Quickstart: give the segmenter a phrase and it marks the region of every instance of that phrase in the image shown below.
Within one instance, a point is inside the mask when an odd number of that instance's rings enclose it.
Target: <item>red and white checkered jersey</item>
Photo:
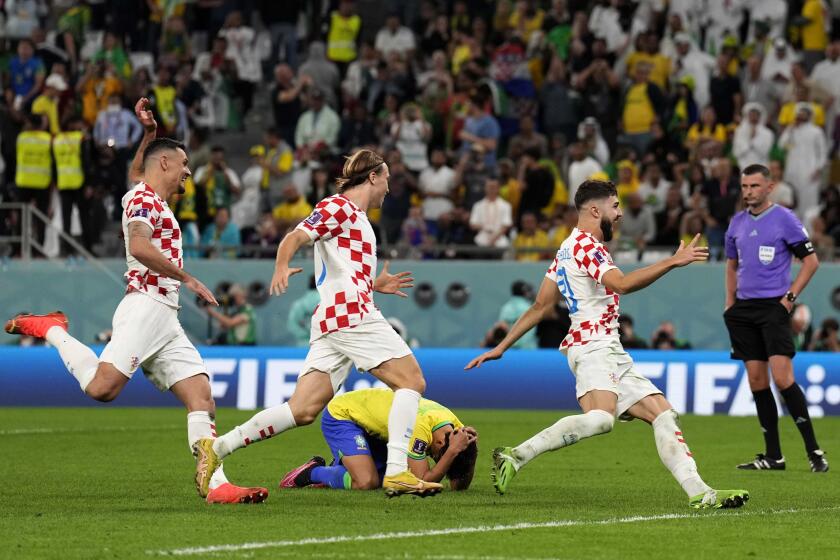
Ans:
[[[595,238],[590,234],[575,228],[567,239],[563,242],[546,274],[547,278],[556,283],[568,306],[571,322],[570,330],[559,348],[563,350],[571,346],[584,345],[591,341],[618,338],[619,295],[606,288],[601,282],[604,274],[610,270],[616,268],[607,249]]]
[[[317,287],[320,297],[320,303],[313,314],[311,325],[311,340],[315,340],[325,334],[357,326],[366,315],[380,314],[373,303],[373,287],[377,264],[375,235],[366,214],[345,196],[337,194],[326,198],[317,204],[310,216],[301,222],[296,228],[306,233],[315,244],[314,256]]]
[[[166,202],[158,196],[150,186],[141,182],[123,196],[122,202],[123,208],[122,225],[126,249],[126,257],[128,270],[125,276],[128,283],[126,292],[137,291],[142,292],[159,301],[173,307],[178,307],[178,290],[181,283],[174,279],[159,275],[151,271],[130,254],[128,227],[131,222],[141,222],[146,224],[153,230],[151,242],[170,262],[179,268],[183,268],[182,237],[178,222]]]

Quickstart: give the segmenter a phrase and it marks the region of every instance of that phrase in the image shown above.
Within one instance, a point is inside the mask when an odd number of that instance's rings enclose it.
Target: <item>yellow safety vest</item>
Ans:
[[[15,181],[19,188],[42,189],[48,188],[52,178],[51,135],[43,131],[23,131],[17,137],[17,164]]]
[[[55,158],[57,174],[57,186],[59,190],[72,190],[79,189],[84,183],[85,177],[82,162],[82,147],[83,133],[78,131],[57,133],[53,140],[53,153]]]
[[[344,18],[335,10],[331,15],[331,22],[327,39],[327,55],[330,60],[344,63],[353,61],[357,58],[356,39],[359,33],[361,24],[361,20],[358,15],[354,15],[348,18]]]

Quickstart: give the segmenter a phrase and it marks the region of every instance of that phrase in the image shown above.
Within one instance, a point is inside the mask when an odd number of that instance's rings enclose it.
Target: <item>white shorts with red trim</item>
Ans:
[[[617,394],[616,416],[625,419],[632,419],[625,414],[629,408],[647,396],[662,393],[649,379],[634,370],[632,358],[626,352],[617,338],[592,341],[584,345],[574,346],[565,349],[569,365],[576,379],[576,397],[579,399],[588,392],[595,390],[609,391]]]
[[[361,323],[353,327],[322,335],[312,342],[299,378],[313,371],[319,371],[329,374],[333,390],[337,392],[344,383],[353,364],[360,371],[370,371],[389,360],[403,357],[412,354],[411,349],[384,318],[378,310],[363,318]]]
[[[196,348],[187,337],[178,319],[178,310],[141,292],[134,291],[126,294],[114,313],[112,324],[112,337],[99,358],[100,362],[110,363],[125,376],[131,378],[138,367],[142,366],[144,374],[161,391],[169,390],[176,382],[206,372],[206,367]]]

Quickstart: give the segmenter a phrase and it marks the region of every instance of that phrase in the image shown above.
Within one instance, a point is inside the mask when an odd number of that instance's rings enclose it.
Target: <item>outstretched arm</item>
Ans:
[[[518,319],[501,342],[493,349],[472,360],[465,366],[465,370],[480,366],[484,362],[501,358],[504,352],[508,349],[526,333],[540,322],[543,318],[554,306],[558,302],[560,295],[557,285],[546,277],[542,283],[534,303]]]
[[[128,224],[129,246],[129,253],[148,269],[157,274],[180,281],[188,288],[210,304],[218,305],[217,301],[210,290],[199,281],[171,262],[152,244],[151,239],[153,232],[151,227],[140,221],[135,221]]]
[[[144,97],[139,100],[135,106],[135,114],[145,130],[139,146],[132,161],[129,171],[129,180],[133,183],[140,182],[143,178],[143,154],[151,141],[156,138],[156,133],[157,125],[152,112],[149,108],[150,100]]]
[[[294,229],[283,238],[278,248],[274,272],[269,289],[269,295],[279,295],[285,292],[288,286],[289,278],[293,275],[301,272],[302,268],[289,268],[289,263],[294,255],[301,247],[310,242],[310,237],[304,232],[299,229]]]
[[[652,265],[636,270],[625,275],[617,268],[610,270],[603,275],[602,284],[612,291],[621,295],[638,291],[648,286],[663,276],[672,269],[688,265],[694,262],[700,262],[708,260],[709,252],[707,247],[696,247],[701,235],[697,234],[693,240],[687,245],[681,241],[680,246],[675,254]]]

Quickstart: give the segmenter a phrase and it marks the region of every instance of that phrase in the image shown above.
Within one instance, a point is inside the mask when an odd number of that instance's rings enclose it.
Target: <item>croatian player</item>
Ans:
[[[326,466],[324,458],[317,456],[284,476],[280,483],[281,488],[305,487],[310,485],[338,489],[353,489],[368,490],[380,487],[386,461],[386,442],[388,438],[388,418],[394,395],[391,390],[375,388],[348,392],[331,400],[322,416],[322,432],[334,458],[331,466]],[[421,480],[439,482],[445,477],[449,478],[451,490],[467,490],[472,480],[477,454],[477,433],[474,428],[464,426],[454,413],[437,402],[421,398],[414,430],[409,444],[408,463],[410,471]]]
[[[312,423],[345,381],[353,364],[361,371],[370,372],[395,392],[388,416],[387,463],[382,485],[389,495],[408,493],[422,495],[440,492],[440,483],[424,481],[409,470],[407,462],[408,444],[413,433],[419,402],[426,385],[421,370],[409,347],[384,318],[373,302],[373,292],[392,293],[406,297],[399,289],[413,286],[410,273],[388,274],[387,262],[379,276],[374,279],[377,264],[376,239],[365,212],[370,208],[380,208],[388,191],[389,169],[383,158],[371,150],[361,149],[348,158],[338,181],[338,193],[319,202],[312,213],[280,242],[269,292],[278,295],[286,291],[290,277],[302,269],[288,267],[292,257],[304,245],[314,243],[315,276],[321,303],[314,312],[311,323],[310,347],[294,393],[287,403],[264,410],[216,440],[204,439],[198,443],[199,460],[196,479],[204,488],[216,463],[235,450],[295,427]]]
[[[708,248],[696,246],[699,235],[686,246],[683,242],[674,255],[655,264],[624,275],[613,263],[603,243],[611,240],[614,226],[622,216],[615,186],[611,182],[586,180],[574,195],[579,217],[577,226],[563,243],[546,275],[535,302],[515,323],[506,337],[493,349],[472,360],[465,369],[477,367],[487,360],[499,359],[519,338],[540,321],[544,313],[552,309],[560,296],[565,297],[573,323],[559,350],[567,355],[569,366],[576,379],[576,396],[584,414],[565,417],[515,448],[496,448],[493,453],[493,476],[495,489],[502,495],[518,471],[540,454],[571,445],[582,439],[610,432],[617,416],[626,421],[637,417],[652,425],[659,457],[689,497],[689,506],[693,508],[733,508],[742,506],[749,497],[745,490],[713,490],[701,479],[678,422],[678,415],[659,390],[647,379],[634,370],[632,360],[620,344],[618,331],[619,295],[641,290],[674,268],[708,260]]]
[[[148,379],[161,390],[170,390],[187,408],[188,440],[191,449],[200,438],[215,438],[215,406],[203,360],[184,332],[178,319],[178,288],[182,284],[212,305],[219,305],[212,293],[198,280],[184,271],[181,234],[177,220],[166,202],[171,195],[184,192],[184,182],[191,174],[183,144],[171,139],[156,137],[156,123],[148,107],[149,99],[141,98],[134,109],[145,130],[144,137],[132,163],[130,179],[138,182],[123,198],[122,228],[125,239],[128,269],[126,294],[114,313],[112,337],[99,358],[90,348],[67,333],[68,320],[61,311],[45,315],[18,315],[5,325],[6,332],[44,338],[58,350],[65,365],[87,395],[96,400],[106,402],[114,400],[141,365]],[[211,482],[199,493],[210,503],[253,503],[265,500],[268,491],[264,488],[242,488],[229,484],[220,465]]]

